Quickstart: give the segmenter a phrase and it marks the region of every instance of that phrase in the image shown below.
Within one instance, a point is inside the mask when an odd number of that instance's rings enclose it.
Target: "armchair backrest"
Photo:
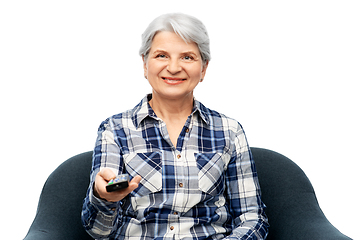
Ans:
[[[51,174],[44,185],[39,201],[36,215],[27,235],[24,240],[62,240],[66,239],[71,240],[73,239],[82,240],[92,239],[85,231],[81,223],[81,217],[82,203],[86,193],[89,183],[89,179],[92,160],[92,151],[74,156],[63,163],[54,171]]]
[[[313,188],[309,180],[301,168],[288,158],[280,154],[273,151],[259,148],[251,148],[253,156],[255,161],[262,193],[262,199],[267,207],[266,212],[269,219],[270,226],[269,233],[267,240],[292,239],[336,240],[343,239],[350,239],[337,230],[327,219],[320,208]]]

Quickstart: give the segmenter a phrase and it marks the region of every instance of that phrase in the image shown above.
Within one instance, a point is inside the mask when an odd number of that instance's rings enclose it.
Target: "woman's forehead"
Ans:
[[[150,52],[160,51],[164,51],[169,52],[167,51],[193,52],[199,55],[199,50],[197,44],[193,42],[187,42],[185,41],[179,36],[176,33],[167,31],[161,31],[163,32],[159,32],[154,36],[150,50]]]

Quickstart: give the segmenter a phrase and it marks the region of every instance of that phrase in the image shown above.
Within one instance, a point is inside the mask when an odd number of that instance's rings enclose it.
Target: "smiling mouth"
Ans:
[[[162,78],[166,83],[174,85],[179,84],[185,81],[187,79],[180,78],[166,77],[162,77]]]
[[[178,81],[183,81],[187,79],[180,78],[166,77],[162,77],[163,80]]]

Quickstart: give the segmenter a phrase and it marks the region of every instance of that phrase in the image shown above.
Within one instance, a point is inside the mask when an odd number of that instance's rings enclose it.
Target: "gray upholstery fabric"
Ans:
[[[81,240],[92,239],[84,230],[81,223],[81,217],[82,203],[85,196],[89,183],[89,179],[92,160],[92,152],[87,152],[73,157],[63,163],[50,175],[45,183],[39,200],[37,212],[35,218],[25,239],[28,240]]]
[[[252,148],[253,157],[255,161],[262,193],[262,200],[267,205],[266,214],[268,215],[270,226],[268,240],[292,239],[321,240],[335,240],[350,239],[337,230],[325,217],[318,204],[313,187],[305,174],[296,164],[286,157],[278,153],[272,151],[259,148]]]
[[[268,240],[294,240],[298,239],[315,240],[350,239],[338,231],[326,218],[319,207],[312,185],[304,173],[294,162],[280,154],[272,151],[259,148],[251,148],[255,160],[262,192],[262,198],[267,207],[266,211],[270,224]],[[89,176],[92,158],[92,152],[86,152],[73,157],[61,164],[48,178],[41,194],[36,215],[27,235],[24,240],[82,240],[92,239],[82,228],[80,216],[83,202],[89,182]]]

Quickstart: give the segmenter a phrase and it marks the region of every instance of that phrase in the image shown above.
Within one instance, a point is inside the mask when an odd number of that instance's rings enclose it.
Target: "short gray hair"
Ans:
[[[153,39],[156,33],[163,31],[170,31],[175,33],[179,36],[186,42],[192,42],[196,43],[199,49],[203,63],[206,64],[211,58],[208,34],[206,28],[202,22],[196,18],[185,14],[179,13],[172,13],[168,14],[165,14],[158,17],[152,21],[142,35],[142,44],[139,53],[146,60],[150,51]]]

